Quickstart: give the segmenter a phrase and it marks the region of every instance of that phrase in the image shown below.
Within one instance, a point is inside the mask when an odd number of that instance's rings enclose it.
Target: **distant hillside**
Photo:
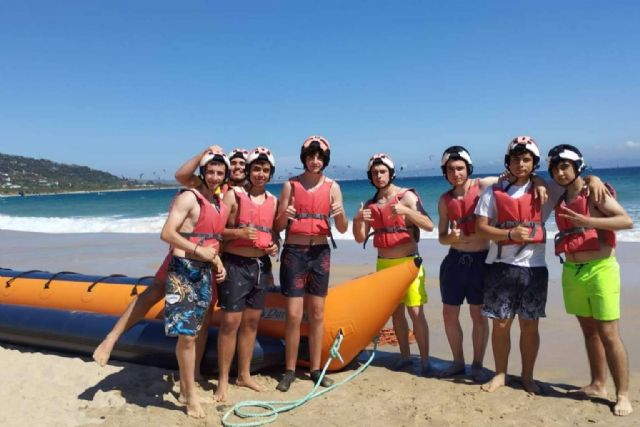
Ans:
[[[62,164],[43,159],[36,159],[18,156],[8,155],[0,153],[0,194],[15,194],[52,193],[78,191],[93,191],[142,188],[161,186],[161,184],[151,181],[139,181],[118,177],[106,172],[91,169],[85,166]]]

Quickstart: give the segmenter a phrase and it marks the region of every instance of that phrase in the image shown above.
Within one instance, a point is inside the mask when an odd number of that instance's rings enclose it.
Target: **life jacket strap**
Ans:
[[[390,233],[405,232],[409,233],[410,232],[409,228],[413,229],[417,228],[415,226],[403,227],[393,226],[395,227],[385,227],[375,228],[367,235],[363,244],[363,248],[366,248],[366,245],[371,236],[382,233]]]
[[[259,231],[261,231],[267,233],[273,234],[273,230],[272,229],[265,226],[249,223],[245,223],[247,224],[239,224],[233,228],[241,229],[244,228],[253,228]]]
[[[222,243],[224,237],[219,233],[195,233],[193,232],[189,233],[183,232],[179,232],[180,235],[186,238],[190,238],[194,237],[199,238],[198,245],[200,245],[208,240],[217,240]]]

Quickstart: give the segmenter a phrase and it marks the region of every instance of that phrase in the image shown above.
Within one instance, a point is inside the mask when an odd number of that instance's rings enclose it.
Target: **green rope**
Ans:
[[[348,382],[360,374],[370,365],[374,358],[378,342],[378,336],[374,340],[374,348],[368,361],[347,377],[341,381],[330,386],[321,391],[317,391],[332,360],[337,357],[340,361],[344,361],[338,351],[344,337],[342,331],[340,330],[330,350],[330,356],[325,365],[318,381],[307,395],[299,399],[291,401],[262,401],[252,400],[240,402],[226,412],[222,419],[222,424],[227,427],[248,427],[261,426],[275,421],[280,413],[286,412],[294,409]],[[233,414],[241,418],[262,418],[261,420],[243,423],[231,423],[226,420]],[[267,411],[256,412],[245,411],[244,408],[260,408]]]

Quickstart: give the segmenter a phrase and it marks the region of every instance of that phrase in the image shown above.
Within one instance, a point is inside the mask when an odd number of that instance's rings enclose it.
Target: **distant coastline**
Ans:
[[[20,194],[19,192],[11,193],[4,193],[0,192],[0,198],[21,197],[46,196],[68,194],[87,194],[136,191],[157,190],[176,189],[180,188],[180,184],[167,182],[166,183],[144,184],[135,187],[83,190],[67,191],[45,192],[28,193]],[[619,167],[606,167],[588,168],[586,173],[604,171],[616,171],[619,173],[628,170],[638,169],[640,166],[623,166]],[[339,182],[366,181],[366,171],[362,170],[362,177],[339,177],[329,176]],[[401,175],[397,177],[398,180],[418,178],[424,178],[442,176],[439,174],[426,174],[422,175],[414,174],[409,175]],[[502,171],[495,172],[478,171],[473,175],[478,177],[499,175]],[[275,185],[285,183],[289,178],[283,179],[275,179],[268,184]],[[546,170],[542,169],[536,172],[545,177],[549,176]]]
[[[180,187],[178,184],[167,184],[163,185],[144,186],[125,188],[116,188],[100,190],[88,190],[66,191],[51,192],[29,193],[22,194],[16,193],[0,193],[0,198],[19,197],[49,196],[54,195],[84,194],[111,193],[118,192],[141,191],[166,190],[167,189],[176,189]]]

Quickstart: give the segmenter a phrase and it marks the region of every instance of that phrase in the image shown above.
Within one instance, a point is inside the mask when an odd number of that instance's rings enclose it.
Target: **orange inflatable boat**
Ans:
[[[345,334],[340,351],[343,360],[334,359],[329,370],[339,370],[355,358],[359,352],[367,346],[385,324],[417,274],[422,259],[416,259],[384,270],[359,277],[330,288],[325,305],[324,330],[322,360],[327,360],[332,343],[340,330]],[[5,304],[113,315],[119,316],[135,296],[144,290],[151,281],[148,277],[138,279],[115,275],[105,277],[89,276],[68,272],[53,273],[38,271],[19,272],[0,268],[0,304]],[[286,305],[286,298],[275,292],[270,292],[266,299],[258,334],[275,338],[284,338]],[[162,318],[163,301],[155,305],[146,315],[148,319]],[[304,342],[301,342],[300,364],[304,366],[308,359],[304,354]],[[308,325],[304,319],[300,329],[302,337],[308,336]],[[219,308],[213,307],[212,323],[220,320]]]

